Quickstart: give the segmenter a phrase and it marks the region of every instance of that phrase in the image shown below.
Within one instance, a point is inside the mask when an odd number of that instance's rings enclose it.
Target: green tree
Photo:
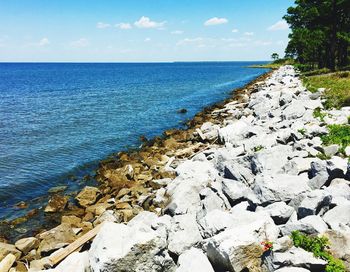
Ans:
[[[277,53],[273,53],[271,56],[271,58],[275,61],[279,59],[279,54]]]
[[[290,41],[286,49],[286,55],[297,59],[300,63],[319,68],[327,67],[333,70],[338,66],[345,66],[349,64],[350,27],[350,0],[295,0],[295,6],[288,8],[287,13],[283,18],[287,21],[292,31],[289,37]]]

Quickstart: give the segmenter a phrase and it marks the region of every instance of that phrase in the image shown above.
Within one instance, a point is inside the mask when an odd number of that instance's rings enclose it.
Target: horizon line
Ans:
[[[32,64],[39,63],[73,63],[71,64],[77,63],[104,64],[124,64],[122,63],[129,64],[140,64],[145,63],[143,64],[156,63],[208,63],[229,62],[271,62],[271,60],[200,60],[194,61],[188,60],[190,61],[0,61],[0,64],[13,63],[34,63]]]

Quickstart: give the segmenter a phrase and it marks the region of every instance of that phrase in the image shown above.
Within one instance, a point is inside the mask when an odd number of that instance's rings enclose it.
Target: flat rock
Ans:
[[[321,259],[315,258],[311,252],[308,252],[300,248],[293,247],[286,252],[281,253],[277,252],[273,254],[273,259],[272,257],[274,269],[278,269],[282,267],[287,266],[298,267],[307,269],[311,271],[324,271],[327,262]]]
[[[42,255],[50,253],[55,250],[59,249],[73,242],[76,238],[76,236],[72,228],[69,224],[62,224],[50,230],[40,234],[37,236],[41,241],[38,249],[38,253]]]
[[[97,201],[97,197],[100,195],[100,191],[98,188],[89,186],[85,186],[81,192],[76,196],[76,199],[81,207],[86,207],[93,204]]]
[[[40,243],[38,239],[34,237],[31,237],[27,238],[23,238],[17,241],[16,242],[15,244],[16,248],[20,250],[25,255],[30,251],[33,249],[35,249],[39,246],[39,242]]]
[[[269,205],[265,207],[257,207],[256,211],[264,211],[268,213],[277,225],[286,223],[294,211],[294,207],[289,206],[284,202],[276,202],[274,203]]]

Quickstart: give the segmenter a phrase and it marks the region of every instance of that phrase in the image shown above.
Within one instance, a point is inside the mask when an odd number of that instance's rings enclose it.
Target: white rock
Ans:
[[[204,272],[214,272],[214,270],[212,266],[204,253],[199,249],[195,248],[191,248],[180,255],[178,261],[178,266],[179,266],[176,270],[176,272],[193,272],[197,271]]]
[[[323,219],[330,227],[331,229],[340,231],[345,230],[350,230],[350,202],[348,201],[343,204],[335,207],[324,214]]]
[[[107,222],[102,227],[100,231],[95,238],[89,251],[89,261],[93,271],[163,271],[169,269],[169,271],[173,270],[175,265],[165,249],[166,247],[166,240],[158,236],[155,231],[149,231],[145,232],[138,229],[121,224],[118,224]]]
[[[284,174],[277,174],[273,175],[260,175],[256,176],[254,191],[257,195],[261,202],[267,204],[282,201],[289,201],[299,195],[310,190],[310,187],[307,185],[308,179],[304,174],[297,176],[290,175]]]
[[[74,252],[71,254],[65,259],[54,269],[51,271],[58,272],[65,272],[69,271],[80,272],[85,272],[90,271],[89,256],[88,251],[87,251],[79,253],[80,252]]]
[[[321,259],[315,258],[311,252],[308,252],[300,248],[293,247],[289,251],[282,253],[276,252],[273,256],[273,265],[276,270],[282,266],[290,266],[299,267],[311,270],[312,271],[324,271],[325,265],[326,267],[327,262]]]
[[[332,145],[331,145],[324,147],[324,153],[326,156],[330,156],[330,157],[336,154],[337,154],[337,153],[339,149],[339,145],[335,144],[334,144]]]
[[[265,207],[257,207],[256,211],[264,211],[268,213],[277,225],[286,223],[294,211],[294,207],[289,206],[284,202],[276,202],[274,203],[269,205]]]
[[[285,225],[281,227],[281,231],[283,235],[290,235],[292,232],[297,230],[307,234],[319,234],[325,232],[328,228],[327,224],[323,221],[321,217],[316,215],[312,215],[301,219],[293,223],[294,222],[289,222]]]
[[[178,215],[173,217],[174,221],[171,226],[168,238],[168,250],[173,253],[179,255],[185,251],[189,249],[196,244],[202,241],[202,237],[196,222],[195,214],[186,214],[182,215]]]

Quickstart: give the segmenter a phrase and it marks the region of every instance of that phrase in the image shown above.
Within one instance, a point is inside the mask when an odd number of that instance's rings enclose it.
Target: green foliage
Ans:
[[[318,158],[322,160],[327,160],[331,159],[331,157],[326,155],[323,153],[319,152],[316,156]]]
[[[257,152],[265,148],[263,147],[265,146],[259,145],[257,146],[255,146],[253,150],[255,151],[253,152]]]
[[[277,53],[273,53],[271,56],[271,58],[275,61],[279,59],[279,54]]]
[[[321,68],[323,69],[318,69],[309,71],[304,73],[303,75],[306,76],[311,76],[318,75],[327,74],[331,72],[331,70],[327,68]]]
[[[326,145],[337,144],[340,146],[340,152],[344,153],[345,148],[350,145],[350,125],[338,125],[334,124],[336,125],[330,125],[328,126],[329,132],[328,134],[321,136],[321,138],[322,142]]]
[[[291,236],[294,246],[299,247],[309,252],[313,253],[315,257],[320,258],[327,261],[328,263],[325,270],[327,272],[346,272],[345,267],[342,261],[333,257],[330,253],[325,250],[329,244],[329,240],[325,237],[309,236],[303,234],[298,231],[293,231]]]
[[[313,113],[313,117],[315,118],[319,118],[323,123],[325,116],[326,118],[327,114],[323,112],[322,111],[320,108],[315,108],[317,109],[314,109]]]
[[[303,135],[305,135],[306,131],[306,129],[302,128],[304,129],[299,129],[298,132]]]
[[[350,24],[350,8],[349,1],[345,0],[326,0],[322,1],[308,0],[295,0],[295,6],[288,8],[287,13],[284,17],[291,29],[290,40],[286,49],[286,55],[295,58],[303,65],[299,68],[302,72],[325,67],[333,70],[337,67],[343,67],[349,65]]]

